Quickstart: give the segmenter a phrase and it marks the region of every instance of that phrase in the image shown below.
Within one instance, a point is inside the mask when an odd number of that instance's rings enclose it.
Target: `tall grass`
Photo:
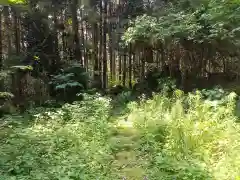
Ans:
[[[143,149],[150,149],[149,156],[150,163],[148,169],[152,179],[199,179],[197,180],[216,179],[227,180],[234,179],[240,175],[240,126],[236,122],[236,117],[234,116],[235,100],[233,92],[220,101],[207,101],[202,99],[200,91],[195,94],[189,94],[186,98],[181,91],[176,90],[174,97],[170,98],[164,95],[155,95],[153,99],[145,101],[138,105],[133,103],[130,107],[131,111],[129,117],[142,134]]]
[[[118,156],[125,157],[123,152],[134,164],[125,159],[121,160],[133,166],[127,169],[129,174],[136,165],[135,172],[140,172],[152,180],[220,180],[229,180],[237,178],[240,174],[240,127],[234,114],[235,102],[234,94],[230,94],[219,101],[208,101],[203,99],[200,91],[193,94],[184,95],[182,91],[176,90],[172,97],[162,94],[155,94],[151,100],[143,99],[140,103],[132,102],[127,104],[128,110],[123,111],[128,123],[124,128],[133,130],[127,135],[116,135],[114,125],[123,123],[122,115],[110,117],[112,113],[112,108],[110,99],[98,95],[86,96],[84,101],[75,103],[71,105],[67,104],[61,108],[49,111],[43,110],[28,124],[24,123],[17,117],[10,117],[7,123],[0,127],[0,180],[87,180],[98,179],[107,180],[115,179],[122,171]],[[134,175],[128,175],[135,180]],[[118,141],[113,143],[114,139]]]

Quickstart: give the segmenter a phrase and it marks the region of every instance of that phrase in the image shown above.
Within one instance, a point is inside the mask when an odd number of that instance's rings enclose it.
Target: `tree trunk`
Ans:
[[[63,25],[63,30],[61,36],[62,45],[61,49],[62,53],[62,57],[61,58],[65,61],[69,60],[68,59],[67,45],[66,40],[66,36],[67,34],[64,24],[66,20],[65,16],[65,12],[66,11],[62,10],[61,15],[61,22]]]
[[[79,31],[79,25],[77,16],[78,6],[78,0],[72,0],[71,6],[72,18],[72,28],[74,36],[74,41],[75,45],[74,50],[74,60],[78,61],[78,63],[79,61],[81,65],[82,63],[81,47],[80,45],[79,34],[78,29]]]
[[[146,59],[145,61],[146,56],[145,58],[145,52],[143,48],[141,55],[141,80],[143,80],[145,75],[145,65]]]
[[[53,42],[54,40],[53,45],[54,45],[53,49],[54,55],[52,59],[51,60],[51,64],[52,62],[51,66],[52,66],[51,68],[53,73],[54,73],[58,70],[60,63],[59,46],[58,48],[59,43],[58,38],[58,32],[57,27],[58,23],[57,16],[57,9],[55,4],[53,7],[54,10],[53,15],[54,26],[53,35]]]
[[[119,68],[118,70],[119,72],[119,81],[121,84],[122,80],[122,56],[120,52],[120,49],[118,52],[119,59],[118,57],[119,64]]]
[[[95,18],[92,23],[92,27],[93,43],[93,54],[92,52],[94,74],[94,87],[99,88],[101,87],[101,82],[100,69],[99,65],[98,50],[98,26],[97,21]],[[93,13],[96,13],[97,11],[97,4],[96,0],[92,0],[91,3],[91,8],[93,9]]]
[[[126,81],[127,67],[127,60],[126,49],[124,49],[123,63],[123,86],[126,86]]]
[[[15,37],[15,41],[16,55],[19,55],[20,53],[20,34],[19,21],[19,17],[17,13],[15,8],[13,7],[12,6],[13,13],[14,23],[14,27],[15,35],[14,33]]]
[[[103,82],[102,69],[103,53],[103,32],[102,19],[103,9],[102,4],[102,0],[99,0],[100,15],[99,24],[99,41],[100,39],[99,48],[99,53],[98,57],[99,61],[98,59],[99,67],[99,74],[101,79],[101,88],[103,87],[103,83],[102,82]]]
[[[3,49],[2,40],[2,10],[0,10],[0,70],[4,69],[3,68],[3,50],[2,47]]]
[[[114,70],[113,61],[113,49],[112,45],[113,47],[112,36],[112,24],[113,23],[109,22],[109,34],[108,32],[109,36],[109,48],[108,46],[109,50],[109,54],[110,68],[110,80],[113,81],[113,74]],[[113,9],[112,5],[112,2],[109,2],[109,17],[112,17],[112,7]]]
[[[103,88],[106,89],[107,87],[107,83],[108,79],[107,76],[107,43],[106,39],[107,29],[107,0],[104,0],[103,16]]]
[[[4,25],[5,25],[4,29],[7,41],[7,50],[8,56],[10,55],[12,51],[11,40],[11,36],[10,31],[11,33],[10,28],[11,24],[9,16],[9,8],[8,6],[4,6],[3,10],[4,16]]]
[[[129,88],[132,88],[132,47],[130,44],[129,51]]]
[[[88,66],[88,61],[86,52],[85,39],[84,26],[84,22],[85,21],[81,20],[81,38],[83,49],[84,64],[84,66],[87,70]],[[83,10],[81,8],[80,10],[80,15],[82,19],[83,17],[83,12],[82,14]]]

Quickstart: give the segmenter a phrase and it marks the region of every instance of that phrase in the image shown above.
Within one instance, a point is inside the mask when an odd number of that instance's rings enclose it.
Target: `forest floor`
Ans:
[[[181,97],[175,98],[170,98],[163,95],[156,95],[151,99],[139,102],[119,103],[118,108],[114,108],[109,98],[97,96],[88,96],[85,101],[75,103],[71,105],[67,104],[58,109],[50,108],[37,108],[29,110],[25,115],[13,115],[4,117],[0,126],[0,180],[90,180],[94,179],[105,180],[121,179],[134,180],[146,179],[157,180],[170,180],[174,179],[183,180],[224,180],[237,179],[240,174],[240,126],[237,122],[238,118],[233,113],[234,104],[231,98],[225,103],[212,105],[211,103],[203,101],[196,95],[188,96],[191,106],[186,110]]]

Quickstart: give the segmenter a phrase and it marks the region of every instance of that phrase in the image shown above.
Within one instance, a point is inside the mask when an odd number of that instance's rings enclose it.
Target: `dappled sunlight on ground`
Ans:
[[[118,127],[127,128],[133,128],[133,122],[129,120],[121,120],[119,121],[118,122],[116,126]]]

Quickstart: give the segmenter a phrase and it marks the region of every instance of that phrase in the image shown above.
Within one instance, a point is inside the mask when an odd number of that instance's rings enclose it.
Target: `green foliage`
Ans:
[[[115,179],[109,173],[110,169],[109,162],[111,161],[110,150],[107,140],[109,126],[107,120],[107,116],[110,106],[110,101],[97,95],[91,96],[85,95],[85,102],[79,102],[72,105],[67,104],[60,109],[55,109],[55,111],[47,111],[42,109],[40,114],[35,114],[36,118],[34,123],[27,124],[23,122],[21,118],[13,116],[4,127],[5,132],[0,128],[1,140],[2,144],[0,148],[1,159],[0,162],[1,169],[0,174],[0,179],[22,179],[26,180],[41,179],[51,180],[56,179],[81,179],[88,180],[100,178],[101,179]]]
[[[212,89],[207,90],[209,89],[203,89],[201,92],[204,98],[211,100],[220,100],[226,96],[227,95],[227,91],[226,93],[222,88],[218,88],[216,87]]]
[[[129,103],[132,99],[133,101],[132,92],[130,91],[124,91],[122,92],[115,97],[114,100],[117,102],[115,103],[120,105],[120,107],[123,105]]]
[[[125,176],[128,179],[142,179],[145,175],[148,179],[159,180],[170,180],[174,179],[185,180],[191,180],[195,179],[202,180],[226,180],[238,178],[240,170],[240,127],[234,114],[236,93],[227,94],[221,99],[225,102],[213,105],[213,101],[205,100],[203,92],[198,91],[185,95],[181,90],[174,90],[172,98],[163,93],[154,95],[152,99],[143,99],[139,102],[128,102],[126,114],[122,114],[113,117],[109,117],[112,107],[111,100],[98,94],[91,95],[83,94],[84,100],[64,105],[60,108],[41,108],[29,110],[28,113],[35,117],[32,121],[27,121],[27,117],[13,116],[5,117],[4,122],[0,127],[1,144],[0,149],[1,158],[0,163],[0,179],[23,179],[31,180],[44,179],[48,180],[57,179],[102,179],[106,180],[121,179]],[[121,106],[130,94],[126,92],[121,94],[117,100]],[[189,105],[188,109],[183,108],[186,100]]]
[[[239,1],[229,1],[225,0],[221,1],[209,0],[207,1],[201,1],[197,4],[185,6],[186,1],[180,1],[173,6],[170,4],[167,5],[165,11],[159,10],[155,16],[151,16],[145,15],[137,17],[136,19],[128,29],[123,38],[126,44],[132,43],[134,44],[143,43],[148,46],[154,46],[162,43],[167,45],[173,41],[178,42],[185,46],[187,41],[195,43],[199,45],[203,43],[215,46],[219,45],[224,46],[220,49],[227,49],[232,52],[234,47],[239,46],[239,39],[240,35],[239,28],[240,16]]]
[[[12,5],[13,4],[14,5],[19,4],[23,4],[27,2],[24,0],[0,0],[0,4],[3,5]]]
[[[15,70],[24,71],[22,72],[28,71],[32,71],[33,69],[33,67],[29,65],[25,66],[24,65],[20,65],[18,66],[12,66],[11,68]]]
[[[8,0],[8,2],[15,4],[21,4],[27,2],[23,0]]]
[[[61,74],[60,74],[53,76],[49,84],[54,88],[53,91],[57,94],[55,94],[58,99],[58,100],[72,102],[73,100],[77,100],[77,96],[75,96],[83,90],[87,88],[88,75],[85,71],[85,69],[80,66],[74,65],[70,67],[63,70],[62,70]]]
[[[239,160],[240,156],[238,154],[240,142],[239,139],[239,130],[240,126],[235,122],[236,118],[233,111],[235,104],[235,94],[231,93],[225,99],[226,104],[216,104],[212,109],[212,102],[203,100],[200,91],[195,94],[190,94],[186,97],[179,90],[174,93],[174,99],[163,95],[155,95],[152,100],[143,101],[140,105],[134,104],[130,105],[131,113],[128,119],[133,122],[141,135],[142,145],[140,149],[142,152],[142,156],[147,156],[149,160],[148,173],[151,179],[161,179],[165,180],[169,179],[210,179],[235,179],[240,171]],[[190,106],[188,110],[184,110],[184,101],[187,97]],[[233,146],[230,142],[235,142]]]
[[[81,87],[82,88],[83,87],[82,84],[81,84],[77,82],[67,82],[69,83],[60,84],[62,85],[58,85],[54,88],[57,90],[61,89],[65,89],[64,90],[68,87],[72,88],[73,87]]]
[[[0,117],[1,117],[5,114],[14,113],[16,109],[14,107],[12,103],[12,98],[13,100],[14,96],[12,93],[8,92],[0,92]]]
[[[171,92],[175,90],[176,88],[176,80],[173,79],[169,77],[165,77],[167,78],[162,78],[158,79],[158,85],[157,89],[158,91]]]
[[[15,96],[11,93],[7,92],[0,92],[0,99],[4,99],[9,100],[7,99],[11,99]]]

